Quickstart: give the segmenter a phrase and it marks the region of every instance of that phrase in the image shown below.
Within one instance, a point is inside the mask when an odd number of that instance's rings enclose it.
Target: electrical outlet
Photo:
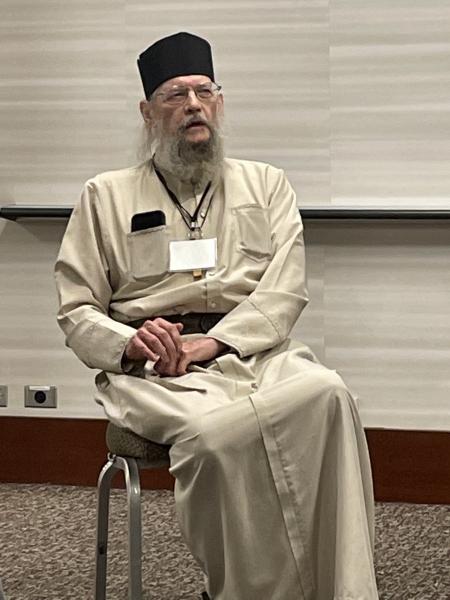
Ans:
[[[6,385],[0,385],[0,407],[6,407],[8,403],[8,386]]]
[[[24,406],[34,408],[57,408],[57,390],[56,386],[44,386],[28,385],[24,387]]]

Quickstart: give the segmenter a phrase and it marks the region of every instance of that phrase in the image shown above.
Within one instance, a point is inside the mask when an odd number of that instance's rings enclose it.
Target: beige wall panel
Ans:
[[[36,2],[17,0],[3,3],[0,22],[0,126],[3,144],[0,149],[0,183],[1,203],[71,203],[77,198],[83,181],[98,171],[119,167],[124,163],[127,137],[124,121],[125,112],[123,67],[125,47],[123,31],[123,1],[64,2],[44,0]]]
[[[332,229],[322,225],[310,228],[309,244],[320,247],[324,254],[324,291],[323,304],[325,365],[336,368],[360,398],[360,404],[365,424],[373,426],[386,426],[395,422],[397,427],[410,427],[413,422],[418,429],[431,427],[450,430],[450,344],[450,315],[448,309],[450,294],[450,230],[448,224],[404,224],[379,223],[376,229],[369,224],[347,225],[336,223]]]
[[[38,416],[93,417],[102,416],[101,410],[92,401],[94,371],[90,371],[80,363],[69,349],[64,348],[64,339],[56,323],[57,302],[52,270],[66,223],[47,222],[41,221],[14,223],[0,221],[0,384],[9,385],[8,409],[0,409],[0,414]],[[56,385],[58,389],[58,409],[24,409],[24,385]]]
[[[256,0],[250,2],[197,0],[188,5],[178,2],[70,2],[17,0],[2,3],[0,66],[0,125],[5,143],[0,151],[0,189],[2,202],[70,202],[78,193],[82,181],[94,173],[133,162],[139,116],[136,105],[141,93],[135,61],[138,53],[159,36],[185,28],[210,37],[214,47],[217,75],[225,87],[230,153],[268,161],[284,167],[298,193],[300,204],[416,204],[421,206],[448,205],[450,143],[449,139],[450,113],[448,99],[450,88],[450,6],[445,0],[368,3],[355,0],[305,2]]]
[[[450,3],[446,0],[415,1],[411,0],[364,2],[358,0],[342,0],[330,4],[330,79],[331,101],[331,201],[336,204],[385,205],[449,206],[450,172],[448,168],[450,155]]]

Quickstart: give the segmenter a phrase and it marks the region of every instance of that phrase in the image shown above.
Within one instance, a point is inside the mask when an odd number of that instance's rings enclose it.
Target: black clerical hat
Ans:
[[[187,75],[206,75],[214,82],[214,77],[211,48],[207,41],[195,35],[184,32],[180,32],[158,41],[141,53],[138,59],[138,66],[146,96],[148,99],[155,89],[165,81],[175,77]]]

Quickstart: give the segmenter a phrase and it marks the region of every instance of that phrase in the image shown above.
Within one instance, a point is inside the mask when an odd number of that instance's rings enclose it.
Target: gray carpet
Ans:
[[[94,565],[93,556],[95,529],[95,488],[1,484],[0,489],[0,575],[7,600],[93,600]],[[376,519],[376,568],[381,600],[450,600],[450,506],[394,504],[377,504]],[[165,491],[144,491],[143,496],[144,539],[144,587],[146,600],[198,600],[203,587],[201,575],[181,538],[176,522],[172,493]],[[127,600],[126,544],[126,505],[124,491],[116,490],[112,495],[108,600]]]

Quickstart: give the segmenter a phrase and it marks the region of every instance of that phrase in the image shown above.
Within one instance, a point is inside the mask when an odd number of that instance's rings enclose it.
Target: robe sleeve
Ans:
[[[271,168],[267,186],[272,249],[273,254],[268,266],[253,292],[225,316],[216,326],[209,330],[208,335],[235,349],[241,358],[259,352],[269,349],[285,340],[308,301],[306,286],[303,228],[294,192],[287,180],[283,171]]]
[[[123,372],[121,362],[122,356],[126,345],[136,332],[134,328],[110,318],[108,313],[112,292],[109,280],[109,271],[105,248],[108,244],[107,233],[101,229],[102,220],[95,185],[89,181],[85,187],[80,201],[74,209],[61,245],[55,268],[55,277],[60,306],[57,319],[66,337],[66,345],[72,349],[81,361],[89,367],[119,373]]]

